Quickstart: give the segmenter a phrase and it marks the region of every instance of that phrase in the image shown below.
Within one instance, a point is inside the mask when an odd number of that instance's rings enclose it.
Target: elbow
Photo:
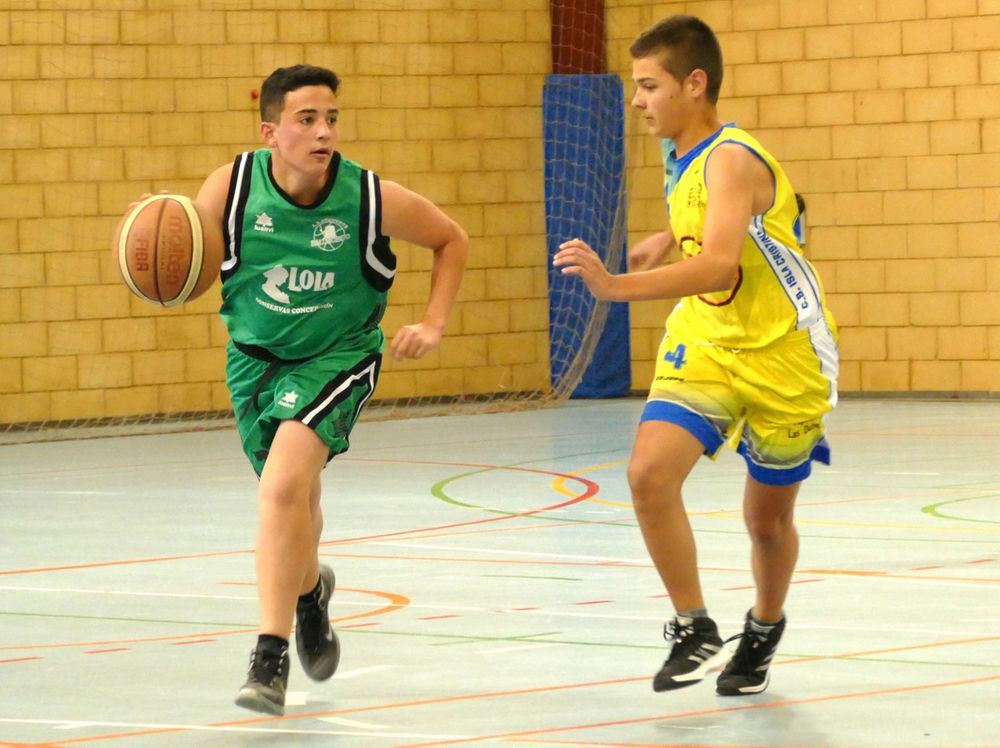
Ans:
[[[739,263],[731,263],[727,262],[718,264],[709,275],[706,279],[706,287],[703,293],[711,293],[731,290],[736,286],[740,279],[741,269]]]
[[[468,256],[470,240],[466,231],[456,222],[452,221],[450,231],[443,242],[434,249],[435,257],[447,258],[450,263],[464,268]]]

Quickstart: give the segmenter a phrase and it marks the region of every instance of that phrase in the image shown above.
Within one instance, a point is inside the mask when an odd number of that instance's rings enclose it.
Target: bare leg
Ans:
[[[259,526],[256,551],[256,562],[260,615],[260,631],[286,639],[290,637],[296,602],[311,567],[316,564],[316,536],[314,516],[310,509],[314,493],[317,501],[319,474],[326,462],[328,449],[310,428],[295,421],[284,421],[278,429],[260,480],[259,495]]]
[[[323,515],[320,503],[321,493],[321,481],[318,474],[314,480],[310,496],[309,505],[311,518],[315,552],[311,557],[300,587],[299,596],[303,595],[313,590],[318,582],[319,572],[318,546],[321,538],[323,527]]]
[[[772,486],[761,483],[748,475],[746,482],[743,507],[745,523],[752,542],[751,561],[756,587],[756,598],[753,613],[759,621],[772,622],[780,619],[797,559],[799,546],[797,533],[794,523],[794,503],[801,483],[784,486]]]
[[[675,424],[659,421],[645,421],[639,426],[628,471],[634,509],[650,556],[677,610],[705,608],[698,575],[696,546],[681,494],[682,485],[704,449],[703,445],[688,431]]]

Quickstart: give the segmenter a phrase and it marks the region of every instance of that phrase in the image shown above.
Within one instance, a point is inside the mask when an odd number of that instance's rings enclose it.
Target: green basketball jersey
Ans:
[[[331,162],[328,182],[312,206],[296,205],[275,181],[271,169],[271,152],[265,149],[241,154],[235,160],[226,207],[224,229],[225,255],[222,267],[222,317],[235,344],[256,357],[295,360],[312,357],[337,347],[382,352],[385,339],[379,326],[397,264],[386,237],[381,234],[381,200],[378,176],[335,153]]]

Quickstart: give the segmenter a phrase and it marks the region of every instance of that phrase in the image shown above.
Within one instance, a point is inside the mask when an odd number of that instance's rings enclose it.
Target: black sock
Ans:
[[[278,656],[282,656],[288,649],[289,644],[288,640],[280,637],[268,634],[259,634],[257,644],[257,650]]]

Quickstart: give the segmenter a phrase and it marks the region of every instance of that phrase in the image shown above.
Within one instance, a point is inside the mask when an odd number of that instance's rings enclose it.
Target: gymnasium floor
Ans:
[[[449,745],[587,746],[1000,747],[1000,469],[1000,401],[844,401],[829,421],[835,465],[818,469],[801,496],[797,513],[803,548],[788,607],[789,626],[766,693],[737,699],[715,696],[713,682],[655,695],[649,682],[668,651],[660,630],[672,610],[649,563],[629,503],[624,468],[642,401],[577,402],[555,410],[361,424],[350,450],[325,472],[324,559],[335,567],[339,586],[331,609],[344,649],[339,672],[325,684],[308,681],[293,660],[287,716],[278,719],[241,710],[230,703],[242,681],[257,616],[254,589],[255,480],[230,430],[0,446],[0,744],[73,746],[430,746]],[[752,597],[747,541],[739,515],[743,462],[729,453],[697,467],[685,496],[698,539],[703,583],[710,608],[726,636],[737,632]]]

